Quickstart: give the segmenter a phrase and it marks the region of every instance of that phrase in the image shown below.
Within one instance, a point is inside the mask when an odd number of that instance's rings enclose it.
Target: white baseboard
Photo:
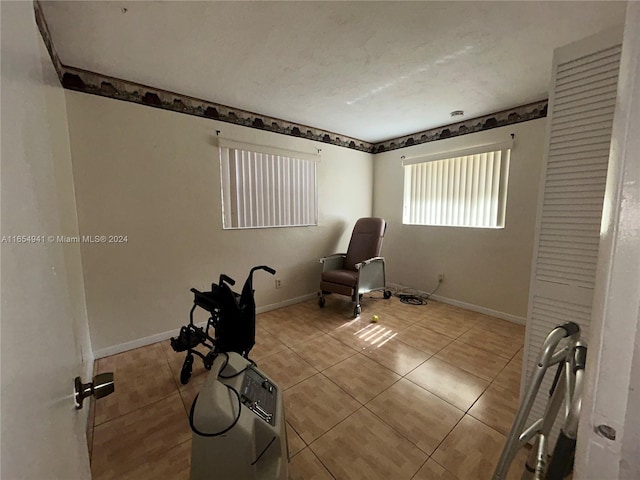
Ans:
[[[317,297],[317,292],[312,293],[308,294],[302,296],[276,303],[256,308],[256,313],[264,313],[269,311],[304,302]]]
[[[94,352],[95,359],[102,358],[120,353],[142,347],[155,343],[167,340],[178,335],[179,331],[179,326],[175,329],[134,340],[98,350]],[[256,308],[257,314],[266,312],[306,301],[316,297],[318,293],[312,293],[306,295]],[[197,326],[202,327],[206,326],[206,322],[200,322]]]
[[[96,359],[102,358],[120,353],[163,341],[177,335],[179,331],[179,326],[178,328],[138,339],[98,350],[93,353]]]
[[[172,337],[178,335],[179,327],[170,331],[160,333],[98,350],[94,352],[95,359],[102,358],[149,345],[155,343],[167,340]],[[526,318],[521,317],[503,312],[445,297],[432,294],[430,298],[439,302],[456,306],[519,324],[526,325]],[[259,307],[255,310],[257,314],[263,313],[307,301],[316,297],[318,292],[316,292],[279,302]],[[411,288],[405,286],[389,283],[388,287],[400,290]],[[421,295],[426,295],[429,293],[414,289],[410,289]],[[206,325],[206,322],[196,325],[202,327]]]
[[[526,325],[526,318],[504,312],[498,311],[481,306],[441,296],[437,295],[431,295],[430,298],[439,302],[452,305],[505,320],[517,324]],[[389,283],[387,287],[395,288],[400,291],[406,289],[415,291],[420,295],[428,295],[428,292],[425,292],[398,284],[393,284]]]

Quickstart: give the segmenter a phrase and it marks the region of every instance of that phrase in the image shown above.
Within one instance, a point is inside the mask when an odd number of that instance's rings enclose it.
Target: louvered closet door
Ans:
[[[588,339],[598,252],[600,228],[616,94],[622,36],[621,29],[615,29],[556,50],[550,93],[546,161],[542,179],[541,198],[539,202],[525,345],[523,383],[527,386],[546,336],[554,327],[567,321],[573,321],[581,326],[584,340]],[[549,372],[540,390],[529,419],[529,423],[543,415],[554,372]],[[559,420],[554,427],[554,439],[561,425]]]

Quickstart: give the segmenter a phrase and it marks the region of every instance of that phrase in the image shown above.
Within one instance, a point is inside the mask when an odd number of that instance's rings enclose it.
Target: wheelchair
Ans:
[[[263,270],[275,276],[276,271],[270,267],[262,265],[251,269],[240,294],[233,291],[231,287],[235,285],[235,280],[224,274],[220,275],[218,284],[213,283],[210,291],[202,292],[194,288],[190,290],[194,295],[194,303],[190,311],[190,320],[188,325],[182,326],[177,337],[171,338],[170,342],[173,350],[177,352],[187,352],[180,374],[180,380],[183,385],[187,384],[191,378],[195,356],[200,357],[206,369],[210,370],[214,360],[219,353],[226,352],[235,352],[248,359],[248,355],[255,343],[255,305],[253,283],[253,273],[258,270]],[[197,308],[201,308],[209,312],[210,316],[204,327],[198,326],[194,323],[194,313]],[[210,350],[205,355],[195,348],[201,344]]]

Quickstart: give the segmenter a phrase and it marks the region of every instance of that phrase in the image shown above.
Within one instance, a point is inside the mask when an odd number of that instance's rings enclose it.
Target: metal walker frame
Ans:
[[[518,450],[535,437],[535,442],[526,463],[522,479],[535,478],[535,480],[560,480],[570,473],[573,463],[584,381],[584,372],[587,348],[580,341],[580,327],[575,323],[569,322],[553,329],[545,340],[529,386],[521,403],[497,466],[492,480],[505,480],[511,464]],[[525,424],[547,370],[554,365],[558,366],[543,417],[536,420],[532,425],[525,429]],[[565,401],[564,423],[550,459],[548,453],[551,430],[561,408],[563,400]]]

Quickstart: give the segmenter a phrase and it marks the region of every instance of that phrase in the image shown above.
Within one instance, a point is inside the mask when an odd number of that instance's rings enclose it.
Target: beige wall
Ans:
[[[444,298],[505,314],[505,318],[524,321],[527,312],[528,294],[540,172],[542,162],[546,120],[540,119],[515,125],[420,145],[376,155],[374,159],[374,215],[385,217],[389,223],[385,244],[388,282],[394,283],[429,292],[437,286],[438,273],[444,273],[445,280],[436,294]],[[428,154],[508,140],[510,132],[515,134],[515,144],[511,156],[505,229],[484,229],[428,226],[411,226],[402,224],[403,170],[400,157]]]
[[[159,338],[187,323],[192,300],[191,287],[204,289],[223,272],[238,280],[240,289],[251,266],[264,263],[276,269],[283,286],[276,291],[273,277],[260,271],[255,277],[256,300],[259,307],[274,306],[316,292],[319,280],[318,257],[345,249],[356,218],[371,215],[373,172],[371,155],[325,144],[95,96],[66,91],[80,231],[84,235],[128,235],[127,244],[81,244],[92,344],[97,356],[136,345],[140,339]],[[322,157],[319,167],[319,226],[313,227],[231,230],[222,230],[219,160],[215,145],[216,129],[229,139],[312,153],[321,147]]]
[[[74,377],[80,375],[87,379],[80,360],[83,356],[88,370],[92,363],[84,301],[79,247],[48,240],[49,236],[77,234],[65,97],[34,21],[33,3],[29,2],[0,2],[2,23],[1,28],[2,179],[1,183],[2,201],[1,229],[3,236],[32,235],[37,243],[16,243],[5,239],[2,244],[1,263],[2,304],[1,311],[1,392],[2,478],[21,479],[82,479],[91,478],[86,438],[87,409],[76,411],[71,391]]]

